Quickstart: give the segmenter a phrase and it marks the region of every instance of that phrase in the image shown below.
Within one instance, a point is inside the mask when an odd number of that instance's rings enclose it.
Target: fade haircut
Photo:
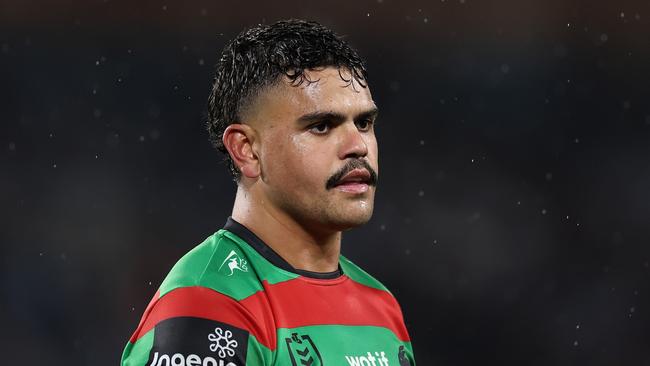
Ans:
[[[338,67],[340,78],[350,84],[355,80],[363,87],[367,87],[367,74],[365,63],[353,48],[331,30],[314,21],[291,19],[279,21],[270,25],[259,25],[243,31],[226,45],[218,62],[211,92],[208,101],[208,116],[207,127],[212,145],[223,154],[235,182],[240,182],[241,173],[235,166],[222,140],[223,134],[227,126],[233,123],[242,123],[242,113],[264,89],[277,83],[286,75],[293,86],[300,86],[303,82],[312,83],[303,71],[323,67]],[[341,68],[349,70],[351,76],[348,80],[341,73]]]

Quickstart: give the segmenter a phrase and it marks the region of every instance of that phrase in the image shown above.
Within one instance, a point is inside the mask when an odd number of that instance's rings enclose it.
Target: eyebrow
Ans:
[[[329,111],[317,111],[315,112],[309,113],[301,116],[296,120],[299,125],[306,125],[319,122],[327,121],[332,123],[337,124],[341,123],[347,119],[346,115],[337,112]],[[357,114],[353,119],[355,122],[358,121],[368,119],[373,119],[377,116],[379,111],[376,106],[372,108]]]

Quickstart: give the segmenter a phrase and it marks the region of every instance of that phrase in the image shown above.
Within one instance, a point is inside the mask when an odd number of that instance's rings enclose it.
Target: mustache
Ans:
[[[347,161],[345,165],[336,173],[329,178],[326,183],[326,189],[328,190],[334,188],[341,179],[347,174],[351,171],[355,169],[365,169],[369,172],[370,176],[368,183],[368,185],[376,186],[378,180],[378,176],[374,169],[370,165],[366,160],[360,159],[353,159]]]

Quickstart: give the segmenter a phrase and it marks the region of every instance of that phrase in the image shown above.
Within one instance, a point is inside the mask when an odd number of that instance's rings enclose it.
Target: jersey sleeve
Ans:
[[[195,286],[174,289],[161,297],[156,294],[144,313],[139,325],[124,349],[121,361],[121,366],[197,366],[201,365],[228,366],[260,366],[271,365],[273,353],[268,345],[273,342],[266,325],[244,306],[235,300],[210,288]]]

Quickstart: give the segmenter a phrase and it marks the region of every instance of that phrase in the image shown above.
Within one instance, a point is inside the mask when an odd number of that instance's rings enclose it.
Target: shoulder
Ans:
[[[256,308],[251,309],[229,297],[206,287],[196,286],[188,286],[174,289],[162,296],[157,292],[143,315],[139,325],[127,344],[122,355],[122,366],[197,364],[246,364],[247,360],[260,365],[266,365],[277,342],[263,311]]]
[[[199,361],[228,363],[236,360],[235,364],[243,364],[242,360],[252,360],[253,364],[265,364],[276,343],[271,316],[262,296],[254,296],[262,287],[243,245],[225,235],[223,230],[219,230],[189,251],[174,265],[147,307],[138,326],[127,344],[122,357],[122,365],[162,365],[183,363],[192,364]]]
[[[235,300],[241,300],[263,289],[261,283],[254,270],[246,250],[241,247],[241,243],[234,240],[227,235],[225,230],[219,230],[187,253],[174,265],[160,286],[159,292],[161,297],[172,291],[180,288],[197,286],[207,288],[230,297]]]
[[[389,293],[391,292],[377,279],[364,270],[347,258],[340,254],[339,260],[340,264],[344,274],[346,275],[356,282],[366,286],[385,291]]]

